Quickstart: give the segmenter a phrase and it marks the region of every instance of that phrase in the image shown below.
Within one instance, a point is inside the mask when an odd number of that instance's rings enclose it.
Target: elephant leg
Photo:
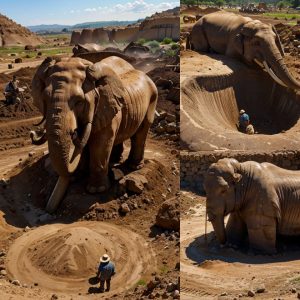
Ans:
[[[251,222],[247,222],[248,235],[249,239],[249,245],[252,250],[261,252],[269,254],[274,254],[277,252],[276,247],[276,220],[272,218],[261,216],[256,216]],[[255,220],[256,224],[252,222]]]
[[[112,126],[101,129],[101,131],[95,133],[91,136],[89,141],[90,159],[90,173],[89,182],[86,190],[90,193],[104,192],[106,190],[110,187],[110,182],[108,176],[108,169],[109,161],[119,123],[115,121],[112,124]]]
[[[130,152],[128,158],[126,162],[129,167],[134,170],[142,168],[144,164],[144,153],[146,140],[149,129],[154,120],[155,110],[157,101],[156,97],[150,104],[146,115],[143,121],[137,131],[131,138],[131,147]]]
[[[132,169],[136,170],[142,168],[144,164],[144,152],[146,139],[151,123],[145,118],[144,120],[137,131],[131,138],[131,147],[130,152],[128,158],[126,162],[128,166]]]
[[[119,163],[122,159],[122,156],[124,148],[123,143],[119,143],[121,144],[115,145],[113,146],[112,151],[110,156],[110,160],[109,162],[113,164],[115,163]]]
[[[246,225],[239,215],[236,213],[231,213],[228,220],[226,227],[226,234],[228,243],[231,244],[239,246],[242,244],[247,234],[247,229]]]

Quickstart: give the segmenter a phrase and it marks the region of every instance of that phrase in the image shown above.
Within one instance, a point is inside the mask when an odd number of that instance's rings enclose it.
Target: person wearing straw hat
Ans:
[[[104,287],[106,281],[106,289],[105,291],[109,291],[110,289],[110,284],[111,278],[114,274],[115,276],[115,267],[113,262],[111,261],[109,256],[107,255],[109,254],[105,254],[101,257],[100,258],[100,263],[98,268],[97,277],[100,281],[100,292],[104,292]]]

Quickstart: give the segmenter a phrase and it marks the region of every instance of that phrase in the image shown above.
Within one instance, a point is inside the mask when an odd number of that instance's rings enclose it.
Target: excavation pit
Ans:
[[[113,278],[111,288],[111,293],[119,293],[133,286],[143,276],[148,276],[151,268],[156,265],[153,253],[143,238],[136,234],[128,230],[115,225],[103,222],[78,222],[71,224],[54,224],[43,226],[25,233],[19,238],[14,243],[9,250],[7,258],[7,272],[11,280],[18,279],[22,284],[35,285],[51,291],[75,293],[82,292],[87,292],[92,288],[88,280],[95,277],[99,263],[99,258],[105,253],[109,254],[116,266],[116,274]],[[109,293],[105,293],[106,298]]]
[[[272,151],[285,149],[292,150],[299,148],[300,137],[298,135],[300,128],[299,120],[300,112],[300,95],[275,83],[266,72],[251,68],[238,61],[219,55],[202,55],[193,51],[183,51],[181,60],[181,139],[186,148],[193,151],[232,150]],[[250,120],[257,134],[249,135],[239,132],[237,126],[240,109],[244,109],[250,116]]]

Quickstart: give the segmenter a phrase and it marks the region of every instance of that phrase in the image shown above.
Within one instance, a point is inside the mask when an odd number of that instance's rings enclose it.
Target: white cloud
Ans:
[[[149,15],[155,12],[159,12],[179,6],[179,0],[178,1],[166,2],[162,2],[158,4],[155,4],[147,2],[147,0],[134,0],[134,1],[123,4],[120,3],[113,6],[108,6],[102,7],[100,6],[96,8],[87,8],[83,11],[91,13],[98,12],[105,14],[114,13],[124,14],[139,15],[143,14],[145,16]]]
[[[84,10],[84,11],[89,12],[95,12],[98,10],[95,8],[87,8],[85,9]]]

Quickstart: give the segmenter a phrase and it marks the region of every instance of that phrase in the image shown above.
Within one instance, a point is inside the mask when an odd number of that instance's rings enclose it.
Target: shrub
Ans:
[[[147,45],[148,47],[153,48],[159,48],[160,45],[158,41],[154,40],[147,43]]]
[[[179,48],[179,44],[175,43],[174,42],[171,46],[171,49],[175,50]]]
[[[171,44],[169,43],[173,42],[171,38],[166,37],[166,38],[163,39],[162,44]]]
[[[142,38],[141,38],[137,40],[137,44],[144,45],[146,43],[146,39]]]

